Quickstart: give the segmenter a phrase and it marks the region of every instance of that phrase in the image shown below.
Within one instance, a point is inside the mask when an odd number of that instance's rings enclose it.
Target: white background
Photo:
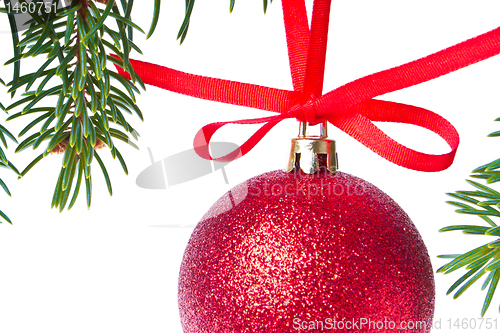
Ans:
[[[274,128],[251,153],[225,167],[230,184],[226,186],[220,172],[160,191],[145,190],[136,186],[135,177],[150,164],[147,146],[151,148],[157,160],[191,148],[194,134],[206,123],[264,116],[266,112],[198,100],[149,87],[138,100],[147,120],[131,119],[140,133],[140,152],[121,144],[121,150],[128,163],[129,176],[124,175],[118,163],[106,152],[101,152],[112,178],[114,194],[110,199],[98,166],[93,167],[94,189],[92,208],[87,212],[83,188],[75,208],[61,213],[49,207],[62,157],[54,156],[41,162],[20,181],[4,170],[1,175],[11,188],[13,198],[1,194],[1,208],[13,219],[14,225],[0,224],[0,333],[65,332],[181,332],[177,306],[177,275],[185,246],[194,225],[214,202],[234,185],[263,172],[283,168],[289,148],[289,139],[296,135],[298,125],[292,119]],[[433,81],[383,96],[384,99],[416,105],[435,111],[455,125],[461,136],[461,144],[454,163],[448,170],[437,173],[416,172],[391,164],[337,129],[330,128],[330,137],[337,141],[341,170],[372,182],[396,200],[413,220],[427,245],[435,270],[447,261],[435,258],[438,254],[463,253],[491,239],[483,236],[467,236],[459,233],[439,234],[438,230],[446,225],[482,223],[479,218],[457,215],[446,202],[446,192],[470,189],[464,180],[473,168],[499,157],[498,139],[485,137],[500,127],[493,120],[500,115],[500,58],[496,57]],[[410,61],[497,27],[499,23],[500,2],[496,1],[423,0],[419,1],[333,0],[325,81],[325,92],[365,75]],[[275,0],[263,16],[261,0],[237,0],[234,12],[228,15],[229,1],[202,0],[196,3],[187,39],[180,47],[176,35],[183,18],[184,0],[162,2],[160,23],[154,36],[148,41],[136,34],[144,55],[135,58],[193,73],[288,89],[292,88],[289,72],[280,0]],[[445,295],[447,288],[462,275],[455,273],[448,276],[436,275],[436,320],[441,322],[441,331],[484,332],[488,330],[448,329],[449,321],[479,319],[485,292],[480,292],[480,281],[457,300]],[[446,153],[447,145],[436,135],[410,126],[384,124],[383,129],[403,144],[428,153]],[[13,55],[6,16],[0,16],[1,64]],[[250,127],[224,129],[215,140],[241,143],[255,129]],[[136,1],[133,16],[146,31],[152,13],[152,1]],[[7,154],[20,169],[24,168],[39,152],[26,151],[15,155],[12,148]],[[498,311],[500,297],[496,297],[486,315],[500,323]],[[26,124],[26,120],[14,120],[7,125],[16,134]],[[0,77],[8,81],[13,70],[11,66],[0,68]],[[2,87],[0,101],[5,105],[10,103]]]

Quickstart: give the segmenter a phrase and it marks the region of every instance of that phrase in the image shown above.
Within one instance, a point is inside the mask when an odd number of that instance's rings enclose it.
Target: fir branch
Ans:
[[[439,268],[437,272],[447,274],[465,267],[466,273],[452,285],[447,294],[453,292],[457,287],[462,286],[455,294],[453,298],[457,298],[484,275],[488,274],[482,286],[482,290],[488,289],[481,312],[483,317],[490,305],[500,279],[500,227],[491,218],[500,217],[500,192],[488,185],[500,181],[500,158],[472,170],[471,178],[482,179],[487,185],[472,180],[466,180],[476,190],[458,191],[446,194],[460,201],[446,201],[450,204],[459,208],[455,211],[463,214],[476,215],[489,225],[485,226],[481,225],[456,225],[443,228],[439,232],[456,231],[461,231],[466,234],[480,235],[488,237],[494,236],[494,240],[489,240],[487,244],[471,250],[461,255],[443,255],[438,257],[446,259],[454,259],[447,264]],[[500,131],[491,133],[490,137],[500,136]]]
[[[8,63],[18,67],[23,60],[46,58],[36,72],[16,77],[7,85],[11,94],[23,88],[21,98],[6,107],[7,111],[17,108],[23,108],[6,120],[23,119],[29,120],[18,136],[26,138],[17,146],[16,152],[30,148],[44,150],[18,174],[22,177],[43,159],[53,154],[63,154],[62,164],[53,194],[52,206],[62,211],[67,205],[69,210],[75,203],[81,186],[85,183],[87,204],[90,209],[92,190],[91,166],[96,161],[104,175],[109,193],[112,194],[110,177],[103,160],[95,151],[107,147],[115,160],[118,156],[118,161],[127,174],[126,165],[113,140],[118,139],[137,147],[131,140],[138,137],[125,114],[136,115],[143,121],[142,113],[136,103],[135,94],[140,92],[138,86],[145,87],[133,69],[129,60],[131,52],[141,50],[132,42],[132,29],[145,33],[131,18],[133,0],[120,0],[121,6],[111,0],[74,0],[65,8],[53,7],[56,11],[32,13],[28,28],[15,43],[18,51]],[[124,80],[116,73],[111,59],[118,63],[130,74],[132,81]],[[152,34],[158,21],[160,1],[156,0],[154,10],[153,19],[148,36]],[[110,57],[114,52],[121,60]],[[0,152],[0,163],[5,156]],[[13,36],[18,34],[13,28]]]

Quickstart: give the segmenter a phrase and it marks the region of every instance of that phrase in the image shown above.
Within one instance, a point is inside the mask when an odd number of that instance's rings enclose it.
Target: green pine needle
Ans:
[[[12,224],[12,222],[6,214],[0,210],[0,217],[1,217],[10,224]]]
[[[8,17],[12,35],[13,46],[14,50],[14,57],[16,57],[20,56],[21,52],[21,50],[19,46],[18,47],[19,41],[19,36],[17,28],[17,25],[14,16],[14,14],[8,14]],[[16,62],[15,64],[14,62],[13,81],[12,79],[13,84],[17,84],[20,74],[20,62]],[[6,4],[7,5],[11,5],[11,0],[5,0]],[[15,91],[11,93],[11,97],[14,97],[15,93]]]
[[[159,19],[160,9],[160,0],[155,0],[154,6],[153,19],[150,29],[147,35],[147,39],[149,39],[151,37],[155,30]]]

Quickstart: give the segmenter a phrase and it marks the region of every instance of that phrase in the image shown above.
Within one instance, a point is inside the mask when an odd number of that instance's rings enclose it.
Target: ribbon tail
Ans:
[[[282,5],[288,52],[290,68],[294,90],[297,91],[304,91],[305,76],[307,57],[310,35],[309,27],[306,8],[304,0],[291,0],[289,1],[282,1]]]
[[[439,77],[489,58],[500,54],[500,27],[486,33],[470,39],[430,55],[420,59],[355,80],[328,93],[318,99],[318,110],[320,114],[328,113],[327,109],[346,110],[355,105],[381,95],[425,82]]]
[[[307,61],[305,79],[304,93],[307,95],[313,94],[318,96],[322,94],[323,88],[325,66],[328,35],[329,20],[331,4],[331,0],[315,0],[313,6],[313,10],[311,22],[311,28]]]
[[[215,78],[208,77],[186,73],[162,66],[150,63],[130,59],[130,62],[135,72],[142,79],[145,84],[152,85],[170,91],[202,99],[255,108],[268,111],[279,112],[284,112],[299,101],[303,97],[300,92],[279,89]],[[115,64],[120,75],[130,79],[130,75],[122,68]],[[120,59],[115,54],[115,58]]]

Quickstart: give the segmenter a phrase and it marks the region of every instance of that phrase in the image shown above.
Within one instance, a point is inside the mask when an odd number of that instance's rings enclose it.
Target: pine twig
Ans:
[[[41,153],[19,173],[21,178],[46,157],[55,154],[63,154],[63,160],[53,195],[52,206],[62,211],[66,207],[71,208],[77,198],[80,186],[86,186],[87,207],[90,208],[92,189],[91,165],[96,161],[104,175],[108,190],[112,194],[110,178],[102,158],[97,154],[97,150],[108,148],[113,158],[117,157],[125,172],[127,168],[115,143],[115,139],[124,141],[137,148],[131,139],[137,137],[136,131],[128,119],[129,115],[136,114],[142,120],[142,114],[136,103],[135,94],[140,93],[139,86],[144,87],[142,81],[134,71],[129,61],[130,55],[134,50],[141,51],[133,42],[132,30],[144,33],[131,19],[133,0],[74,0],[64,8],[53,6],[41,7],[41,11],[32,13],[26,31],[20,36],[18,32],[13,30],[13,36],[19,36],[14,42],[17,52],[6,64],[14,64],[16,73],[21,61],[42,60],[43,65],[35,72],[16,77],[6,85],[12,94],[18,91],[22,93],[19,99],[6,107],[6,111],[19,109],[6,120],[29,120],[19,134],[24,140],[17,146],[16,153],[29,148],[42,149]],[[132,80],[128,81],[118,75],[110,62],[117,63],[130,74]],[[160,1],[156,1],[150,34],[154,31],[158,18]],[[52,4],[58,0],[47,0]],[[119,60],[112,57],[115,53]],[[27,0],[20,0],[21,5]]]
[[[438,257],[453,260],[440,268],[436,272],[447,274],[465,267],[466,273],[451,286],[447,293],[451,293],[460,286],[462,287],[455,293],[454,298],[458,297],[483,276],[488,275],[482,285],[482,290],[488,289],[481,312],[482,317],[490,306],[500,278],[500,227],[494,222],[495,218],[500,217],[500,193],[488,185],[500,181],[500,158],[474,169],[470,177],[485,181],[487,185],[481,183],[473,180],[466,180],[475,190],[459,191],[447,194],[455,200],[446,202],[456,207],[458,213],[478,216],[487,225],[456,225],[443,228],[439,232],[456,231],[461,231],[466,234],[473,235],[482,235],[488,237],[489,241],[484,245],[460,255],[444,255]],[[500,131],[489,134],[490,137],[500,136]]]

